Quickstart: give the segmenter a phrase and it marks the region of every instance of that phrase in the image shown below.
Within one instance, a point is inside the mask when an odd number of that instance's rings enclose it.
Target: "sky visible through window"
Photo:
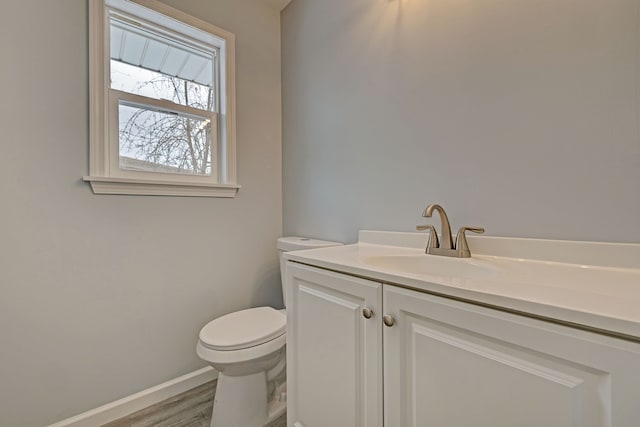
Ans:
[[[190,106],[195,108],[213,111],[213,88],[176,77],[172,77],[153,71],[127,64],[119,61],[111,60],[111,88],[122,91],[152,98],[169,100],[177,104]],[[186,84],[186,92],[188,96],[185,96],[185,88]]]

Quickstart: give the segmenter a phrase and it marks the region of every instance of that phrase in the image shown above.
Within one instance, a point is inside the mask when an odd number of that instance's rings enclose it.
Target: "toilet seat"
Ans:
[[[272,340],[257,346],[247,348],[238,350],[214,350],[208,347],[199,339],[195,350],[200,358],[212,364],[237,364],[250,362],[258,360],[271,354],[282,350],[286,344],[286,334],[281,335]]]
[[[213,320],[203,327],[199,335],[199,341],[206,348],[217,351],[236,351],[258,346],[266,343],[284,335],[286,331],[286,315],[281,312],[270,307],[258,307],[234,312]]]

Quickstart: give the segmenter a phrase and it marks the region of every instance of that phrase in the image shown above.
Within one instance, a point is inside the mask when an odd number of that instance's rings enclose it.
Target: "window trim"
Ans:
[[[212,124],[220,127],[220,137],[217,149],[218,156],[217,165],[217,183],[207,182],[207,177],[166,173],[120,171],[113,173],[112,168],[114,143],[110,136],[118,125],[109,120],[110,108],[113,108],[112,91],[109,84],[109,65],[107,55],[109,43],[109,26],[106,8],[110,0],[89,0],[89,110],[90,154],[89,175],[82,177],[84,181],[89,182],[95,194],[155,195],[211,197],[235,197],[240,186],[236,180],[235,56],[235,35],[155,0],[126,0],[132,7],[140,10],[140,6],[168,17],[179,22],[211,34],[224,41],[224,46],[220,47],[219,64],[220,75],[218,84],[227,90],[220,92],[220,101],[219,112],[212,113]],[[169,110],[176,109],[176,105],[170,105],[162,106]]]

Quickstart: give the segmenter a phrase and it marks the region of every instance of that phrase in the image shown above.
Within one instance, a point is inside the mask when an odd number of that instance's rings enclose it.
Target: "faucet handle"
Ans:
[[[429,230],[429,236],[427,245],[425,249],[425,253],[429,253],[429,249],[438,248],[440,247],[438,236],[435,229],[434,225],[416,225],[416,230],[420,231]]]
[[[465,258],[471,257],[471,255],[465,233],[466,231],[470,231],[479,234],[483,234],[485,231],[485,229],[481,227],[469,227],[465,226],[460,228],[457,234],[456,239],[456,245],[455,245],[458,255],[458,257]]]

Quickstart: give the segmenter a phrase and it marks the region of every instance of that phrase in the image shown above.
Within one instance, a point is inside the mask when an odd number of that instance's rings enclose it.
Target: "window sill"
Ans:
[[[171,181],[163,181],[123,178],[88,176],[84,176],[83,181],[90,183],[94,194],[142,195],[161,196],[215,197],[232,198],[236,196],[238,189],[242,186],[235,184],[216,184],[186,183]]]

